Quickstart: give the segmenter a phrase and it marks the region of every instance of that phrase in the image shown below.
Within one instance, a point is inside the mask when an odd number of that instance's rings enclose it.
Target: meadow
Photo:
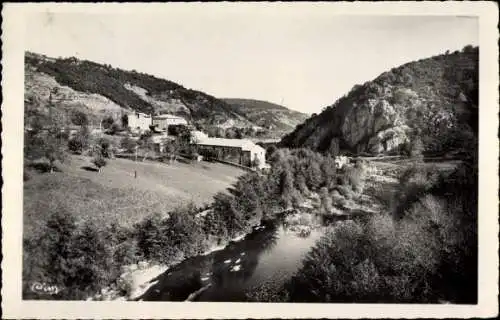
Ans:
[[[212,198],[216,193],[227,189],[246,171],[218,163],[201,162],[189,163],[176,162],[171,164],[148,161],[134,161],[123,159],[110,160],[100,172],[94,171],[89,157],[75,155],[70,157],[70,160],[59,166],[59,170],[50,174],[30,171],[30,179],[24,183],[24,233],[28,236],[36,236],[37,226],[45,223],[47,217],[57,209],[63,208],[80,220],[85,221],[92,220],[98,223],[109,224],[115,222],[123,226],[130,226],[153,213],[166,213],[178,207],[191,203],[201,207],[212,202]]]

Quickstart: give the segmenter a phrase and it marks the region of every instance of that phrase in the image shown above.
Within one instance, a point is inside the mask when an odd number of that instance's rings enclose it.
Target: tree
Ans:
[[[71,122],[76,125],[80,126],[84,126],[88,125],[88,119],[87,114],[81,111],[77,110],[78,111],[74,111],[71,116]]]
[[[237,137],[236,136],[237,134],[235,129],[233,128],[228,128],[225,133],[225,137],[229,139],[233,139]]]
[[[184,125],[178,124],[180,125],[169,125],[168,128],[168,134],[172,136],[180,136],[186,133],[187,132],[189,132],[188,128]]]
[[[137,142],[129,137],[128,136],[121,138],[120,144],[121,148],[125,149],[126,151],[126,152],[130,153],[134,152],[137,145]]]
[[[272,156],[274,152],[278,150],[276,146],[274,145],[269,145],[271,146],[267,147],[266,152],[266,157],[268,157],[268,158]]]
[[[66,149],[67,140],[60,136],[60,131],[55,130],[41,131],[37,134],[31,133],[25,134],[25,146],[24,151],[26,159],[35,160],[43,158],[49,161],[48,168],[50,172],[54,171],[56,161],[64,162],[67,158]]]
[[[169,140],[165,139],[164,142],[165,147],[164,151],[167,155],[168,156],[170,161],[175,161],[177,154],[179,151],[179,144],[177,140]]]
[[[416,160],[422,160],[423,158],[424,144],[423,146],[422,139],[418,136],[416,136],[412,141],[410,147],[410,157]]]
[[[55,167],[55,161],[63,162],[66,160],[65,143],[63,140],[55,137],[49,136],[45,141],[45,157],[49,160],[50,170],[51,173]]]
[[[121,117],[122,122],[122,126],[125,130],[126,129],[129,127],[128,119],[128,115],[127,114],[123,114]]]
[[[293,175],[289,166],[288,163],[285,163],[283,170],[281,174],[281,179],[280,183],[281,189],[281,195],[283,202],[283,204],[284,208],[288,208],[291,206],[292,202],[292,196],[295,189],[294,188],[294,182]]]
[[[235,138],[238,139],[242,139],[243,137],[243,129],[241,128],[235,128],[234,130],[235,134]]]
[[[111,147],[111,143],[109,139],[102,137],[97,140],[96,145],[98,151],[103,157],[108,158],[110,157]]]
[[[113,123],[109,129],[108,128],[108,133],[112,135],[113,135],[119,131],[120,131],[120,127],[117,123]]]
[[[101,153],[97,153],[93,160],[93,164],[97,167],[99,173],[101,169],[101,167],[104,167],[107,163],[105,159],[102,155]]]
[[[69,150],[76,153],[83,153],[83,152],[89,145],[90,134],[89,130],[87,126],[82,126],[76,134],[68,143]]]
[[[333,207],[332,206],[332,199],[330,196],[326,187],[322,187],[320,190],[321,209],[322,213],[326,214],[330,214],[331,211]]]
[[[114,120],[112,116],[108,116],[102,120],[102,127],[105,129],[111,129],[112,125],[114,124]]]

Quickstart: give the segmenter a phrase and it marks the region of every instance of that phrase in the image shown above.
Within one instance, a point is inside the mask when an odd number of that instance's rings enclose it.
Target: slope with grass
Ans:
[[[215,163],[201,163],[191,164],[177,163],[170,165],[152,162],[137,162],[121,159],[111,160],[99,173],[92,170],[91,159],[83,156],[72,156],[70,163],[60,166],[63,171],[50,174],[33,174],[30,180],[24,182],[24,235],[34,235],[38,230],[37,226],[45,223],[45,217],[60,208],[67,210],[79,220],[92,220],[105,225],[116,222],[129,227],[151,213],[164,213],[191,202],[199,206],[211,203],[213,197],[218,191],[223,191],[235,182],[244,171],[237,168]],[[137,171],[137,179],[133,176]]]
[[[266,129],[282,132],[290,132],[299,124],[306,120],[308,115],[297,111],[291,110],[283,106],[265,101],[250,99],[224,98],[222,100],[234,107],[240,113],[257,125]]]

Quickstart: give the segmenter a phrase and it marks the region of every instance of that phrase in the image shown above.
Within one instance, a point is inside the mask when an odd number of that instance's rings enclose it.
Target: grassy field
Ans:
[[[210,203],[214,194],[227,188],[241,175],[245,172],[241,169],[217,163],[202,162],[190,164],[177,162],[173,164],[165,164],[153,162],[138,162],[122,159],[111,160],[98,172],[92,170],[91,158],[82,156],[72,156],[69,162],[61,166],[61,172],[32,174],[31,178],[24,183],[24,234],[32,234],[41,229],[37,225],[44,223],[51,212],[59,208],[63,208],[82,220],[94,220],[99,223],[110,223],[115,221],[123,225],[131,225],[151,213],[156,212],[165,213],[178,206],[191,202],[201,205]],[[134,178],[134,171],[137,171],[137,178]]]

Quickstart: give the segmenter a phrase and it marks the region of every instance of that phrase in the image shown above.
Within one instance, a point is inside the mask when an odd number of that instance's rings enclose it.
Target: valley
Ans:
[[[477,48],[466,47],[461,51],[424,59],[391,70],[349,92],[319,114],[307,115],[262,100],[229,98],[220,99],[153,76],[72,58],[53,59],[32,53],[26,53],[24,210],[23,217],[23,295],[24,299],[87,300],[317,302],[432,302],[470,303],[476,300],[473,259],[477,253],[477,66]],[[42,294],[30,291],[30,284],[41,279],[56,286],[56,293]],[[458,279],[466,290],[454,290],[452,283]]]

